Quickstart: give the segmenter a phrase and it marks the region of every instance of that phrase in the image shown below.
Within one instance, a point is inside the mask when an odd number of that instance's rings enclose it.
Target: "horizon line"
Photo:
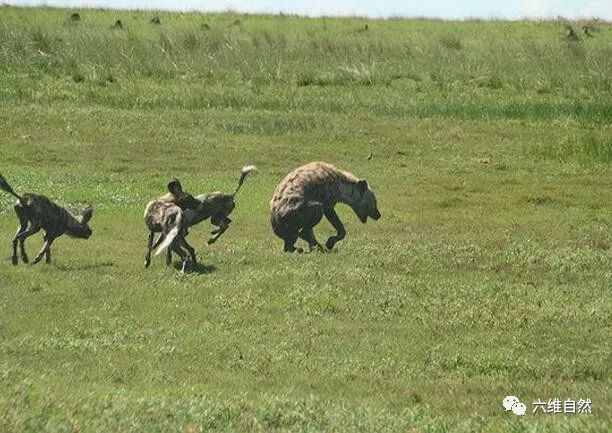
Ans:
[[[326,18],[345,19],[377,20],[381,21],[390,20],[409,20],[455,22],[519,22],[526,21],[539,22],[588,21],[597,21],[603,23],[612,23],[612,21],[596,16],[580,16],[570,17],[561,15],[551,16],[526,16],[514,18],[508,18],[491,16],[487,17],[470,16],[464,17],[446,18],[433,16],[390,14],[385,16],[381,15],[372,16],[357,14],[302,14],[295,12],[264,12],[242,11],[231,8],[207,10],[201,10],[192,8],[180,10],[169,8],[113,7],[89,5],[77,6],[61,6],[45,4],[18,5],[2,2],[0,8],[37,9],[76,10],[120,11],[133,12],[162,12],[170,14],[230,14],[251,16],[292,17],[310,19]]]

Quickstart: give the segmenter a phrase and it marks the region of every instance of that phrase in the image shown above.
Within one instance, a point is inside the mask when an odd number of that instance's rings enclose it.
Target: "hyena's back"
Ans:
[[[270,205],[272,228],[277,235],[284,238],[288,233],[294,230],[294,225],[300,225],[300,220],[304,215],[305,208],[311,209],[313,205],[318,204],[332,206],[336,203],[338,196],[339,179],[345,178],[350,174],[342,171],[330,164],[323,162],[313,162],[297,168],[290,173],[279,183],[274,192]]]

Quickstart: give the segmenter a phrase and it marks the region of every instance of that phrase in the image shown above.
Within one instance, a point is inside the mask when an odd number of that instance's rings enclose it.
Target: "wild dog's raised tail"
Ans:
[[[233,197],[237,194],[241,187],[244,182],[245,178],[250,174],[257,171],[257,169],[255,165],[247,165],[242,168],[241,173],[236,190],[233,192],[232,197]]]
[[[8,183],[1,173],[0,174],[0,189],[12,195],[17,198],[20,202],[21,203],[23,203],[23,199],[21,196],[14,192],[12,188]]]

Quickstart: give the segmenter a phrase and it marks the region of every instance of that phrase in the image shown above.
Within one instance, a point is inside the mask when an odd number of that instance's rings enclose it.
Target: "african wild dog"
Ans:
[[[233,221],[228,217],[233,211],[235,207],[235,197],[242,185],[246,177],[258,169],[253,165],[247,165],[242,168],[237,187],[232,194],[228,194],[217,192],[196,196],[196,200],[200,201],[201,205],[196,209],[187,209],[185,212],[187,226],[193,226],[209,218],[212,224],[218,227],[211,232],[212,236],[207,242],[210,246],[229,228],[229,224]]]
[[[235,197],[247,176],[257,170],[254,165],[247,165],[242,168],[237,187],[233,193],[229,194],[218,192],[200,195],[194,198],[200,203],[197,207],[192,206],[183,209],[184,237],[187,233],[186,229],[203,221],[210,218],[213,225],[218,226],[211,233],[213,236],[207,241],[210,246],[229,228],[229,224],[233,221],[228,217],[235,208]],[[149,229],[148,240],[148,246],[145,261],[145,267],[149,267],[151,250],[157,248],[159,252],[159,246],[165,239],[167,234],[157,226]],[[167,249],[166,263],[171,263],[171,249]],[[155,232],[162,232],[157,241],[153,244],[153,237]],[[160,199],[169,200],[169,195],[167,194]],[[171,183],[167,186],[171,190]],[[145,219],[147,214],[145,210]]]
[[[45,231],[43,247],[35,258],[33,263],[38,263],[45,254],[46,263],[50,263],[51,259],[50,247],[55,239],[65,233],[71,237],[87,239],[93,234],[88,224],[92,216],[93,208],[88,206],[79,215],[75,215],[54,203],[42,195],[28,193],[21,196],[17,194],[0,174],[0,188],[17,198],[20,202],[13,207],[20,221],[20,226],[13,240],[12,264],[18,265],[17,248],[18,242],[21,250],[21,258],[24,263],[28,263],[28,257],[25,250],[25,240],[30,236],[38,232],[41,228]]]
[[[185,271],[188,265],[196,265],[195,250],[185,241],[186,228],[183,211],[180,207],[171,202],[158,199],[150,201],[145,210],[144,219],[148,229],[149,228],[147,253],[145,259],[145,267],[150,266],[151,254],[152,249],[156,248],[155,256],[159,254],[165,250],[174,251],[182,258],[182,270]],[[153,237],[155,232],[161,232],[162,234],[154,247],[153,245]],[[171,265],[171,255],[169,252],[166,257],[166,264]]]
[[[375,195],[365,180],[360,180],[352,174],[338,169],[332,165],[324,162],[312,162],[296,169],[286,176],[275,189],[270,205],[271,215],[271,223],[274,233],[284,240],[284,252],[291,252],[297,251],[294,245],[298,237],[308,242],[311,251],[314,247],[323,249],[314,236],[313,229],[321,220],[324,215],[337,231],[337,235],[329,237],[325,245],[330,250],[339,241],[345,237],[346,231],[333,207],[339,202],[349,205],[364,224],[369,217],[377,221],[381,215],[378,209]],[[298,247],[297,252],[303,252]]]

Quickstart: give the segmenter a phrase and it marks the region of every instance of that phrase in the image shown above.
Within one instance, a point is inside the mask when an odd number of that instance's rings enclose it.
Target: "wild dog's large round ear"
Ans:
[[[180,182],[177,178],[173,178],[175,179],[171,179],[167,185],[167,188],[170,193],[175,194],[182,192],[182,186]]]
[[[364,193],[368,188],[368,186],[367,181],[362,179],[358,181],[358,186],[361,193]]]
[[[88,206],[82,211],[81,215],[83,224],[87,223],[92,217],[93,213],[93,208],[92,206]]]

